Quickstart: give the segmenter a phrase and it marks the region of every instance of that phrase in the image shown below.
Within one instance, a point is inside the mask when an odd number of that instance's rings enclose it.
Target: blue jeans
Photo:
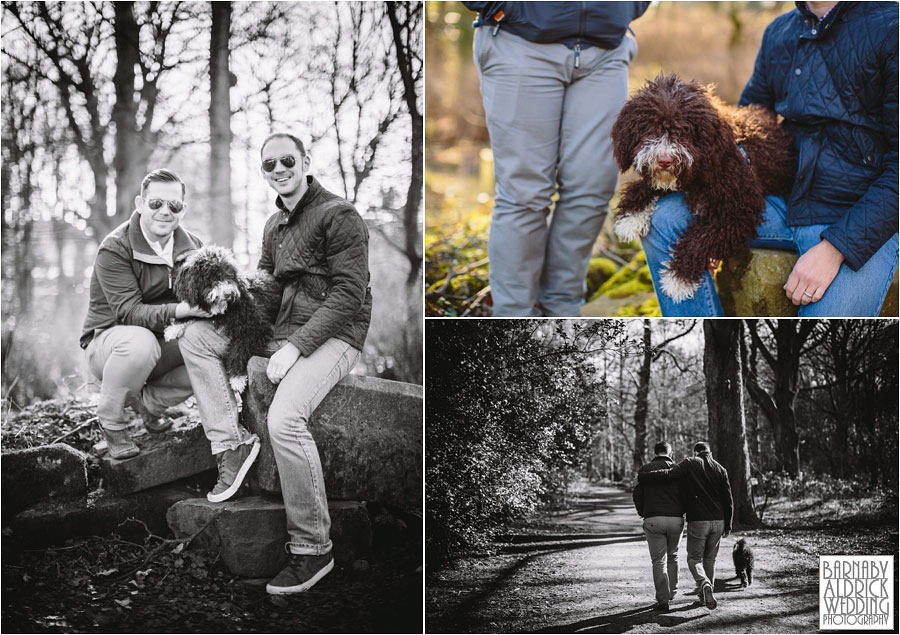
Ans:
[[[643,525],[644,532],[650,553],[656,600],[663,603],[669,603],[678,585],[678,550],[684,526],[684,517],[654,516],[645,519]]]
[[[723,313],[711,274],[705,273],[693,297],[677,303],[660,291],[659,278],[662,262],[670,259],[670,251],[692,219],[682,192],[660,198],[651,219],[650,231],[642,240],[643,245],[662,315],[674,317],[719,317]],[[878,316],[898,265],[898,236],[896,232],[858,271],[851,270],[846,264],[842,264],[836,277],[820,300],[798,308],[798,317]],[[820,235],[829,226],[825,224],[794,227],[786,226],[786,205],[783,199],[776,197],[767,197],[763,221],[758,228],[758,238],[751,242],[751,247],[793,250],[801,255],[821,241]]]
[[[360,356],[360,351],[340,340],[332,337],[307,357],[301,356],[279,383],[267,416],[267,424],[279,474],[287,519],[290,552],[296,554],[321,555],[330,552],[332,545],[330,538],[330,519],[321,463],[316,444],[307,426],[309,417],[335,384],[348,374]],[[253,438],[240,422],[237,404],[220,359],[228,347],[228,340],[213,327],[209,321],[199,320],[189,324],[179,342],[191,379],[205,432],[214,454],[247,442]],[[272,340],[260,354],[270,356],[284,345],[286,340]]]
[[[494,160],[496,192],[488,246],[493,313],[496,317],[577,316],[580,312],[591,251],[604,222],[617,182],[618,170],[613,157],[610,131],[628,93],[628,65],[638,47],[630,36],[612,51],[593,46],[578,53],[560,43],[534,43],[501,30],[481,26],[474,34],[474,55],[481,81],[482,94]],[[551,217],[554,195],[559,194]]]
[[[721,539],[724,532],[724,520],[708,520],[704,521],[687,521],[687,561],[688,567],[695,580],[699,591],[708,583],[714,588],[715,576],[715,565]]]

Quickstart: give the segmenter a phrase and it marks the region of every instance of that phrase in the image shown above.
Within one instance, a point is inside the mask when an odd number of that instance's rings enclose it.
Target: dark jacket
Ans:
[[[363,349],[371,315],[372,299],[369,287],[368,252],[368,232],[365,222],[348,201],[327,191],[312,176],[308,176],[308,189],[293,210],[286,209],[279,196],[276,203],[280,211],[268,219],[264,230],[262,252],[258,267],[272,274],[285,284],[280,308],[276,319],[274,337],[290,341],[304,356],[308,356],[329,339],[335,337],[358,349]]]
[[[578,47],[582,49],[595,46],[605,49],[614,49],[620,44],[630,22],[639,17],[645,12],[651,2],[479,2],[463,1],[466,7],[480,14],[475,26],[499,24],[495,19],[502,10],[500,28],[526,40],[538,43],[561,43],[571,49]]]
[[[155,253],[141,231],[139,214],[135,211],[129,220],[115,229],[101,242],[91,276],[88,312],[80,340],[81,347],[85,349],[97,331],[117,325],[130,325],[141,326],[161,335],[163,330],[175,317],[175,311],[178,301],[172,290],[172,271],[164,259]],[[201,240],[179,226],[173,233],[173,258],[176,263],[187,257],[190,252],[202,246]]]
[[[633,492],[633,500],[638,514],[642,517],[664,516],[679,517],[684,516],[685,502],[684,488],[681,479],[667,479],[655,483],[647,484],[638,483]],[[639,474],[653,471],[673,468],[676,464],[669,456],[656,456],[652,461],[642,466],[639,470]]]
[[[714,460],[709,452],[703,452],[699,456],[687,458],[677,465],[671,468],[645,472],[639,472],[638,478],[640,483],[646,485],[650,483],[656,484],[671,479],[681,479],[686,489],[687,499],[686,515],[688,521],[715,520],[724,520],[725,531],[730,533],[732,525],[733,504],[729,479],[727,472],[723,466]]]
[[[821,234],[843,254],[850,269],[858,270],[898,229],[898,5],[893,2],[840,2],[822,22],[805,7],[805,2],[796,2],[797,8],[773,21],[766,29],[752,76],[742,94],[739,105],[762,104],[783,116],[798,149],[798,171],[787,205],[788,226],[831,225]]]

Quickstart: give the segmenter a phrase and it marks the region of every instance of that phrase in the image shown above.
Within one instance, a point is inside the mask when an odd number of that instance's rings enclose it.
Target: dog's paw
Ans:
[[[241,376],[236,376],[231,378],[229,383],[235,395],[238,395],[244,391],[247,385],[248,378],[245,374]]]
[[[668,267],[668,263],[663,263],[663,267],[660,271],[660,285],[664,294],[671,298],[674,302],[679,303],[693,297],[700,284],[699,282],[695,283],[688,282],[676,276]]]
[[[164,338],[166,342],[176,340],[182,336],[186,327],[186,323],[182,322],[177,322],[171,324],[164,329]]]
[[[614,231],[621,242],[629,242],[644,237],[649,233],[651,217],[656,208],[655,200],[652,204],[642,211],[618,217],[615,222]]]

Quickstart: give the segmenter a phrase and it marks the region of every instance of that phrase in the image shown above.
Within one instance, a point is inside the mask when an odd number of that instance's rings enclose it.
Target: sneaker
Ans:
[[[658,602],[654,605],[653,609],[656,610],[665,611],[669,611],[669,604],[666,602]]]
[[[106,441],[107,451],[111,458],[119,460],[130,458],[138,455],[140,452],[139,448],[135,445],[128,430],[109,430],[101,426],[102,432]]]
[[[267,593],[277,595],[298,593],[308,590],[333,569],[334,563],[331,553],[321,555],[291,555],[289,564],[266,586]]]
[[[711,610],[717,608],[717,602],[715,598],[714,598],[712,586],[709,583],[703,586],[701,592],[702,600],[706,607]]]
[[[211,502],[221,502],[229,499],[237,492],[249,470],[259,453],[260,443],[258,438],[254,438],[252,446],[244,444],[233,450],[226,450],[216,455],[218,470],[218,480],[212,491],[207,494],[207,499]]]
[[[127,403],[141,419],[145,427],[149,432],[157,434],[168,430],[174,423],[171,418],[162,418],[161,415],[156,415],[149,411],[143,402],[140,393],[136,393],[130,392],[128,398]]]

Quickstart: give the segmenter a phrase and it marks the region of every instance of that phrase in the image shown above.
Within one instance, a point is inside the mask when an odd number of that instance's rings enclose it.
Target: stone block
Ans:
[[[287,557],[284,546],[289,540],[283,503],[266,497],[251,496],[213,504],[205,499],[192,499],[179,502],[172,506],[167,513],[169,526],[176,537],[183,538],[203,530],[191,543],[191,548],[219,554],[222,561],[233,574],[253,578],[271,577],[277,574],[286,563]],[[339,564],[347,564],[370,554],[372,543],[371,526],[365,504],[353,501],[330,501],[329,508],[334,559]]]
[[[117,534],[136,540],[146,537],[146,530],[138,523],[127,523],[128,519],[140,520],[153,534],[167,535],[166,511],[178,501],[198,496],[197,491],[182,484],[170,484],[124,496],[93,496],[63,501],[46,501],[33,506],[16,515],[11,522],[13,544],[21,548],[39,548],[63,543],[71,537]]]
[[[789,251],[753,248],[725,261],[716,279],[720,299],[725,316],[758,317],[796,317],[798,312],[796,307],[788,300],[782,288],[797,260],[797,254]],[[898,274],[896,271],[893,280],[882,306],[880,317],[894,317],[898,315]]]
[[[86,494],[88,484],[87,475],[87,464],[89,457],[82,452],[66,444],[60,443],[2,453],[2,478],[3,516],[20,511],[40,501],[52,498],[69,498]]]
[[[117,460],[105,455],[100,461],[106,489],[111,492],[120,493],[136,492],[216,468],[216,462],[211,453],[210,445],[199,422],[178,422],[166,432],[159,434],[144,433],[132,436],[142,453],[129,459]]]
[[[308,424],[321,458],[326,488],[330,499],[388,502],[404,509],[422,509],[423,387],[415,385],[369,377],[350,375],[335,386],[313,413]],[[243,416],[246,427],[258,435],[263,443],[255,468],[256,481],[263,492],[280,495],[280,485],[275,460],[267,430],[266,415],[276,388],[265,375],[266,358],[253,357],[248,365],[249,385]]]

